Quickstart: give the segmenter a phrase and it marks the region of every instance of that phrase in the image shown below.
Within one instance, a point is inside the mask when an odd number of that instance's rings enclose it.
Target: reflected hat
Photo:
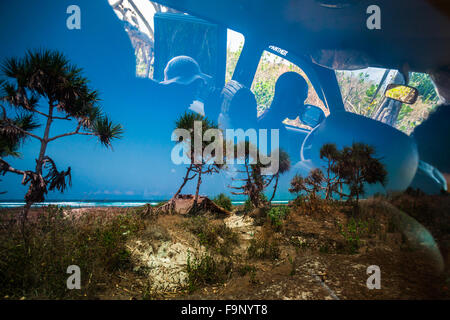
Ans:
[[[166,67],[164,71],[164,81],[160,82],[167,85],[174,83],[185,85],[188,85],[199,79],[201,79],[206,82],[209,82],[212,78],[212,77],[201,72],[199,64],[192,58],[187,56],[178,56],[173,58],[168,62]]]

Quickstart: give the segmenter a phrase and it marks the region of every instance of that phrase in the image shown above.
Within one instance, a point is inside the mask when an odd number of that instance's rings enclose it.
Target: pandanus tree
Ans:
[[[374,157],[375,153],[374,147],[361,143],[353,143],[352,146],[344,147],[341,153],[341,159],[338,163],[338,171],[344,182],[349,188],[349,200],[356,198],[357,205],[360,197],[360,196],[365,194],[365,184],[372,184],[379,183],[384,186],[387,180],[387,172],[384,166],[380,160]]]
[[[323,184],[325,180],[325,177],[323,173],[320,169],[313,169],[306,178],[300,175],[296,174],[291,181],[291,187],[288,192],[299,194],[304,191],[306,192],[311,200],[317,199],[319,193],[323,188]]]
[[[88,80],[82,76],[82,70],[72,64],[61,52],[44,50],[42,51],[28,51],[23,58],[8,58],[2,65],[1,101],[2,115],[0,121],[0,134],[2,142],[2,152],[0,158],[0,174],[13,173],[22,176],[22,185],[29,185],[22,214],[22,221],[26,221],[29,209],[34,203],[43,202],[48,191],[58,190],[63,193],[71,184],[71,168],[60,171],[53,160],[47,153],[48,144],[65,137],[80,135],[97,137],[102,145],[110,148],[112,140],[122,137],[123,130],[121,124],[113,124],[100,108],[98,92],[88,87]],[[40,145],[34,168],[27,170],[16,169],[2,158],[10,155],[14,155],[20,142],[26,139],[35,139]],[[67,132],[55,135],[51,134],[52,125],[57,121],[62,121],[73,124],[74,129]],[[35,132],[43,118],[42,133]]]
[[[325,161],[326,161],[326,165],[324,167],[324,171],[323,180],[325,184],[325,199],[327,200],[332,199],[334,191],[338,193],[342,196],[342,186],[343,182],[340,173],[342,157],[342,153],[338,149],[336,145],[331,143],[327,143],[329,144],[324,144],[320,150],[320,158]]]
[[[356,203],[358,206],[359,197],[365,193],[365,185],[378,183],[385,185],[387,177],[387,172],[380,159],[375,158],[375,150],[372,146],[361,143],[353,143],[352,146],[347,146],[340,150],[333,144],[324,144],[320,151],[320,158],[327,162],[322,171],[320,168],[313,169],[306,178],[297,175],[292,179],[291,184],[290,192],[298,194],[305,191],[311,199],[316,199],[318,193],[324,191],[326,200],[332,199],[334,192],[342,196],[346,196],[349,201],[356,197]],[[345,194],[342,190],[344,184],[348,187],[349,193]]]
[[[164,209],[172,211],[174,203],[178,196],[189,181],[197,179],[196,186],[196,190],[194,200],[194,211],[197,206],[200,188],[203,176],[218,173],[223,167],[225,162],[223,153],[224,147],[224,142],[222,134],[217,125],[209,120],[205,117],[199,114],[191,112],[187,112],[176,121],[175,129],[176,143],[181,145],[185,157],[188,163],[186,168],[186,172],[181,185]],[[204,134],[208,135],[208,130],[214,134],[211,137],[213,141],[209,142],[204,139]]]
[[[244,141],[235,146],[235,153],[239,159],[243,162],[244,170],[238,170],[238,173],[243,174],[245,177],[240,179],[236,178],[232,179],[242,185],[238,186],[230,186],[228,187],[234,190],[231,194],[238,195],[247,195],[252,204],[255,208],[259,208],[267,204],[267,200],[263,197],[264,191],[275,181],[273,192],[270,201],[272,201],[275,196],[278,186],[279,176],[290,170],[290,162],[289,155],[283,150],[278,150],[279,157],[275,160],[278,161],[277,171],[270,174],[263,174],[263,169],[267,166],[262,163],[257,155],[258,154],[257,147],[248,141]],[[239,149],[244,150],[243,154],[240,154]]]

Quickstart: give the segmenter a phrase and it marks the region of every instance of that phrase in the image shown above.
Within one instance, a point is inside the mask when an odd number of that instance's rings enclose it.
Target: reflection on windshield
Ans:
[[[396,70],[377,68],[367,68],[365,69],[350,71],[336,71],[336,74],[346,111],[362,115],[390,125],[408,134],[410,134],[416,126],[423,122],[428,116],[429,112],[438,104],[439,99],[434,84],[431,79],[427,74],[413,72],[410,75],[409,85],[419,90],[419,98],[413,105],[401,104],[403,103],[386,100],[383,95],[388,84],[404,84],[404,77]]]

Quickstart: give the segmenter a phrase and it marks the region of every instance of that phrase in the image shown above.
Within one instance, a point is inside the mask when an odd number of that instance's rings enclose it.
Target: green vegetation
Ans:
[[[254,238],[250,239],[250,243],[247,249],[248,259],[260,259],[275,260],[279,259],[281,251],[279,245],[279,241],[277,240],[273,231],[268,225],[265,225],[261,231]]]
[[[320,157],[327,161],[327,165],[324,169],[325,175],[321,169],[313,169],[306,178],[297,175],[292,179],[289,191],[298,195],[302,192],[306,192],[311,201],[317,200],[320,192],[324,191],[326,200],[332,199],[334,193],[344,196],[350,201],[356,198],[355,209],[359,209],[359,197],[365,193],[364,185],[378,183],[385,184],[387,175],[387,171],[379,159],[374,158],[375,149],[368,145],[360,143],[354,143],[349,147],[344,147],[341,151],[333,144],[324,144],[320,151]],[[346,195],[343,191],[343,185],[348,186],[349,191]]]
[[[188,220],[185,225],[189,231],[195,235],[201,244],[210,249],[214,250],[218,253],[224,256],[228,256],[232,254],[233,247],[239,243],[237,234],[227,227],[224,222],[216,223],[212,223],[208,218],[201,216],[196,216]]]
[[[251,212],[254,208],[252,202],[251,203],[250,199],[247,199],[244,203],[243,208],[243,212],[247,214]]]
[[[256,268],[253,266],[246,264],[242,266],[240,266],[237,270],[237,271],[240,276],[244,276],[248,274],[254,274],[256,272]]]
[[[267,239],[251,239],[250,244],[248,248],[248,257],[251,259],[268,259],[273,260],[278,259],[280,254],[280,250],[278,245],[275,241],[271,241]]]
[[[269,219],[271,224],[278,230],[280,229],[282,225],[284,220],[285,220],[289,213],[289,208],[286,206],[277,206],[273,207],[269,210],[267,215]]]
[[[228,47],[227,49],[227,53],[226,72],[226,77],[225,81],[226,83],[231,80],[238,61],[241,54],[242,53],[243,45],[241,45],[238,50],[234,51],[231,51]]]
[[[422,73],[412,72],[409,81],[409,85],[418,89],[419,93],[422,98],[423,102],[427,102],[438,103],[439,97],[432,80],[428,74]]]
[[[370,79],[368,72],[363,72],[357,73],[349,71],[336,71],[336,74],[346,110],[350,112],[379,120],[379,113],[381,104],[385,102],[382,89],[378,90],[380,84]],[[413,105],[402,104],[401,108],[393,123],[395,127],[404,132],[410,134],[416,126],[423,122],[427,118],[429,114],[436,106],[439,100],[437,92],[431,78],[428,74],[413,72],[410,75],[409,85],[418,89],[419,93],[419,100]]]
[[[188,254],[187,264],[188,284],[188,291],[193,292],[198,289],[198,287],[203,285],[223,283],[232,271],[232,264],[231,260],[225,261],[217,261],[215,258],[208,254],[204,254],[199,258],[194,257],[192,260],[190,254]]]
[[[114,272],[130,269],[130,253],[125,244],[127,239],[139,233],[144,227],[143,221],[136,215],[130,214],[110,215],[105,212],[93,212],[70,218],[64,216],[64,209],[59,207],[49,207],[34,221],[30,221],[28,229],[30,242],[24,246],[21,229],[15,224],[3,224],[0,233],[0,296],[15,299],[23,297],[30,299],[76,299],[84,297],[92,300],[103,288],[100,283],[110,283]],[[81,290],[68,290],[66,286],[67,275],[66,270],[69,265],[78,265],[82,271],[81,278]]]
[[[231,211],[233,207],[231,199],[223,193],[221,193],[213,199],[214,203],[219,206],[229,211]]]
[[[368,235],[368,223],[363,221],[357,220],[351,217],[346,225],[338,224],[341,234],[344,238],[346,242],[346,247],[348,251],[352,254],[357,253],[360,246],[360,241],[361,237]]]
[[[357,74],[353,72],[336,71],[336,74],[346,110],[358,114],[369,117],[374,117],[378,105],[383,101],[382,92],[377,91],[379,84],[371,80],[369,74],[366,72],[361,72]],[[377,92],[376,96],[373,95]]]

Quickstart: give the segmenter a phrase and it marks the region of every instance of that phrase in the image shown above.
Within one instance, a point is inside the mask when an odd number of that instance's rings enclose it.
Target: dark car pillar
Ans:
[[[260,43],[252,39],[246,39],[243,49],[235,69],[232,79],[236,81],[249,88],[251,87],[262,53],[265,47]]]

